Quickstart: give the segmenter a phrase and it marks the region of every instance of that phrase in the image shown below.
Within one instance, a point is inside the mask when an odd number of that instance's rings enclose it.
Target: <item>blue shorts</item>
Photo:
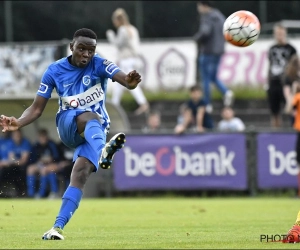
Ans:
[[[86,140],[77,132],[77,128],[76,117],[87,111],[81,110],[67,110],[58,114],[56,118],[56,124],[59,137],[64,144],[70,148],[76,149],[73,158],[74,163],[78,157],[84,157],[94,164],[95,168],[94,171],[97,172],[99,165],[98,163],[100,155],[102,149],[96,152],[94,150]],[[106,140],[106,135],[103,128],[103,137],[104,143]]]

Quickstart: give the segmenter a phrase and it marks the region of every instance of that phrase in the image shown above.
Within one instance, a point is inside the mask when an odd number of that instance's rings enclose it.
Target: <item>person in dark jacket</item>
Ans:
[[[212,109],[210,87],[210,83],[213,82],[221,93],[222,93],[224,102],[224,106],[231,106],[233,101],[233,92],[226,87],[223,82],[219,79],[217,75],[220,62],[222,55],[224,52],[225,40],[223,34],[223,26],[225,19],[224,15],[217,9],[212,7],[211,1],[201,1],[197,3],[197,8],[200,15],[200,24],[198,32],[194,35],[194,39],[200,44],[199,59],[199,63],[200,75],[202,79],[202,83],[204,92],[204,99],[207,104],[207,111],[211,113]]]

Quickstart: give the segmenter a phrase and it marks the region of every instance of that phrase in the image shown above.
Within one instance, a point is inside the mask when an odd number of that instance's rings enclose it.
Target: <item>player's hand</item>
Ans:
[[[135,71],[137,70],[134,70],[130,72],[126,75],[125,79],[128,84],[130,89],[134,89],[138,84],[139,83],[141,82],[141,75],[137,72]]]
[[[8,117],[4,115],[1,115],[0,120],[0,126],[2,126],[2,132],[10,131],[14,131],[19,129],[20,128],[20,124],[18,120],[17,118],[16,120],[16,118],[12,116],[13,117]]]

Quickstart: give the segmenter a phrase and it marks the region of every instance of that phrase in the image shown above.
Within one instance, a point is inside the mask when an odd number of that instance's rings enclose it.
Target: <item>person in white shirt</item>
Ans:
[[[125,73],[128,73],[138,66],[138,62],[139,64],[138,58],[140,51],[140,39],[138,30],[130,23],[128,16],[125,10],[121,8],[117,8],[113,13],[112,17],[112,21],[117,30],[117,34],[112,30],[107,30],[106,35],[109,42],[117,47],[118,51],[118,56],[117,60],[119,65]],[[149,111],[149,105],[140,86],[139,86],[130,92],[133,96],[138,104],[139,104],[139,108],[135,112],[136,116]],[[113,86],[112,99],[112,103],[118,106],[120,103],[123,92],[126,89],[118,84],[117,84]]]
[[[230,132],[235,132],[244,131],[245,129],[245,125],[241,119],[236,117],[235,116],[233,109],[229,107],[224,107],[221,114],[222,118],[222,119],[218,124],[218,129],[219,131]]]

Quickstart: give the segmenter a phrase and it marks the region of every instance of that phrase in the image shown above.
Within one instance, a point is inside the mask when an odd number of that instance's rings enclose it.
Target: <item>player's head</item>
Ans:
[[[197,9],[200,14],[204,14],[209,12],[213,6],[212,1],[198,1],[197,5]]]
[[[84,28],[78,30],[74,33],[72,42],[70,44],[70,49],[72,52],[72,56],[71,61],[72,65],[82,68],[86,66],[90,61],[94,55],[95,53],[97,42],[97,36],[95,32],[90,29]]]
[[[275,39],[278,44],[284,44],[286,43],[287,31],[285,27],[280,23],[276,23],[273,28],[273,34]]]
[[[198,85],[195,85],[191,87],[190,90],[190,96],[193,101],[197,101],[201,99],[202,97],[202,91]]]
[[[231,120],[234,116],[234,112],[232,108],[230,107],[225,107],[222,109],[222,113],[221,115],[224,120]]]
[[[126,12],[123,8],[119,8],[115,10],[112,15],[112,21],[115,27],[117,28],[123,25],[126,25],[130,23],[129,18]]]

